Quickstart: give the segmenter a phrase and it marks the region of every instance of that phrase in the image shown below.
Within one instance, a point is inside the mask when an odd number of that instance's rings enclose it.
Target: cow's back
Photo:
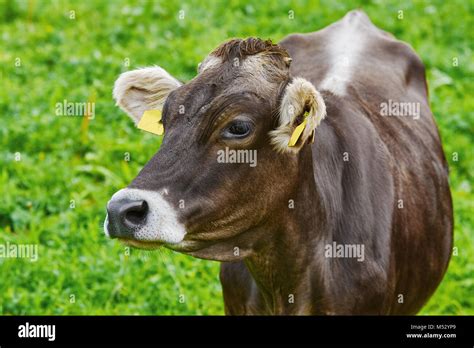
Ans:
[[[429,107],[423,63],[411,48],[374,26],[365,14],[359,11],[352,11],[340,21],[315,33],[290,35],[281,42],[293,59],[291,70],[293,76],[301,76],[311,81],[324,96],[328,109],[328,116],[316,133],[317,141],[313,146],[315,179],[321,195],[326,202],[333,225],[332,234],[327,236],[326,243],[334,239],[350,243],[355,241],[365,243],[369,257],[365,265],[361,266],[351,261],[341,261],[340,270],[350,267],[355,268],[354,276],[339,281],[336,273],[328,283],[327,292],[340,288],[343,280],[348,294],[358,286],[361,291],[367,291],[360,284],[362,278],[373,282],[374,302],[379,302],[380,313],[416,313],[429,297],[442,279],[450,256],[452,237],[452,207],[447,175],[447,167],[436,126]],[[419,116],[382,116],[383,103],[408,103],[419,108]]]

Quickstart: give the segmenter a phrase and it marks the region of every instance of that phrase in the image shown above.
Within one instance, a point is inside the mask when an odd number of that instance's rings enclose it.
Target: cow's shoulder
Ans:
[[[397,39],[391,34],[386,32],[375,26],[364,12],[356,10],[348,13],[340,20],[318,31],[305,34],[291,34],[284,38],[280,43],[289,53],[293,60],[291,71],[294,76],[302,76],[314,83],[317,88],[330,91],[341,96],[346,94],[349,87],[372,89],[386,88],[391,92],[410,87],[426,96],[425,72],[423,63],[411,46]]]

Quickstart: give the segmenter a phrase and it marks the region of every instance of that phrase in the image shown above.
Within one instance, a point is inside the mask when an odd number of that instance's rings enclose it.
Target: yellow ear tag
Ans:
[[[137,127],[138,128],[151,133],[158,135],[163,135],[164,131],[163,125],[161,122],[161,118],[162,114],[161,110],[155,110],[146,110],[143,115],[138,124]]]
[[[294,147],[298,141],[302,134],[307,123],[307,117],[309,113],[307,112],[305,112],[304,117],[304,121],[299,125],[295,128],[290,138],[288,145],[290,147]]]

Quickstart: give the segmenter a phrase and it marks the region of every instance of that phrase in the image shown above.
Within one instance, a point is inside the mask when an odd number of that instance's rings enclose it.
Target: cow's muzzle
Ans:
[[[147,216],[149,211],[148,204],[145,200],[140,200],[122,199],[120,200],[112,200],[107,204],[108,222],[108,232],[111,238],[116,238],[118,237],[128,239],[134,239],[134,232],[138,230],[146,224]]]
[[[165,188],[162,192],[131,188],[125,188],[114,194],[107,205],[107,218],[105,219],[104,228],[106,235],[126,241],[130,242],[142,243],[163,244],[167,245],[180,243],[184,238],[186,233],[184,225],[178,221],[178,211],[165,198],[169,192]]]

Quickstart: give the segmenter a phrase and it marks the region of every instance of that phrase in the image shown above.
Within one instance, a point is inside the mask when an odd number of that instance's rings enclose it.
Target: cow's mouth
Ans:
[[[134,239],[126,238],[117,238],[120,242],[128,246],[140,249],[146,249],[148,250],[157,249],[161,247],[165,247],[171,250],[184,253],[189,252],[197,251],[208,246],[214,243],[205,242],[183,241],[179,243],[175,244],[169,244],[164,242],[154,241],[142,241]]]

